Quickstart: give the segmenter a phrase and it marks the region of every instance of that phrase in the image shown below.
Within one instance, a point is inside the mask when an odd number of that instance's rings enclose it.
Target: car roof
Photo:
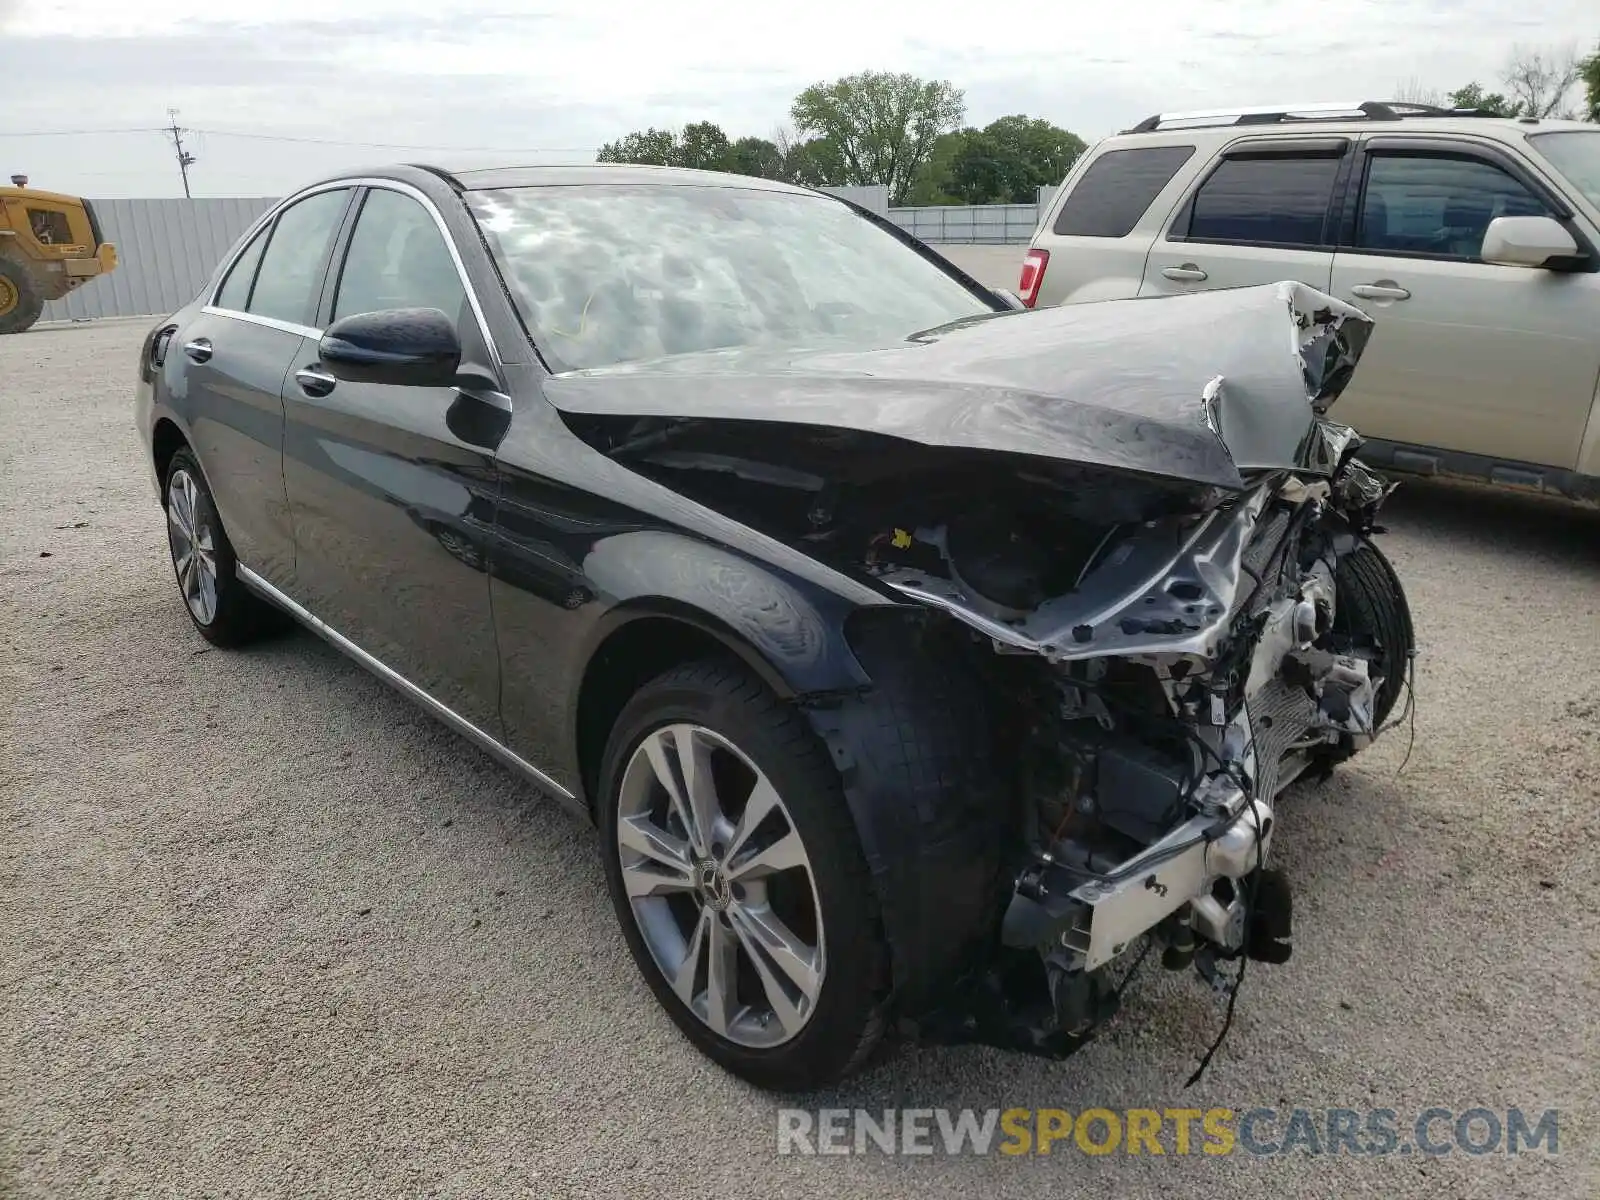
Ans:
[[[702,186],[784,192],[796,194],[814,194],[811,189],[780,181],[720,172],[634,164],[592,163],[588,164],[536,165],[512,163],[456,162],[440,161],[419,165],[450,178],[466,190],[487,190],[524,187],[590,185]]]

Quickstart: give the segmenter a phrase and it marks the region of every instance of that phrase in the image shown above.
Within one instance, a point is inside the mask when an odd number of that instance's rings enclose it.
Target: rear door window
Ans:
[[[1387,153],[1371,157],[1356,238],[1356,248],[1379,253],[1436,255],[1465,260],[1477,259],[1489,221],[1502,216],[1550,215],[1548,208],[1521,183],[1497,166],[1471,157]]]
[[[1196,151],[1192,144],[1108,151],[1090,164],[1070,192],[1057,215],[1052,230],[1055,235],[1120,238],[1131,232],[1155,198]]]
[[[1188,230],[1174,230],[1191,240],[1237,244],[1312,247],[1325,244],[1324,227],[1341,161],[1339,154],[1308,155],[1274,154],[1225,158],[1198,189],[1188,206]]]
[[[252,314],[302,325],[312,322],[321,275],[321,267],[348,200],[349,188],[312,194],[284,210],[276,220],[259,267],[246,311]]]
[[[266,244],[270,225],[257,233],[243,253],[237,258],[216,298],[216,307],[242,312],[246,310],[257,267]]]

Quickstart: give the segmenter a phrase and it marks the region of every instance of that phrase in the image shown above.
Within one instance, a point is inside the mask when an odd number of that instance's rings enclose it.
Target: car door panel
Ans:
[[[508,421],[509,403],[491,387],[468,389],[334,381],[321,365],[317,341],[305,340],[282,388],[285,413],[284,478],[295,530],[297,575],[304,604],[326,623],[467,721],[499,738],[499,664],[489,600],[488,559],[498,487],[493,451]],[[341,254],[337,285],[327,300],[330,316],[375,310],[372,305],[447,307],[460,318],[468,358],[483,363],[488,357],[441,233],[420,201],[397,191],[375,188],[367,192]]]
[[[1294,280],[1325,292],[1332,268],[1332,200],[1341,184],[1350,147],[1347,138],[1248,141],[1227,149],[1178,207],[1146,255],[1139,295],[1144,296],[1178,295],[1199,291]]]
[[[338,382],[326,395],[312,396],[291,374],[283,388],[286,425],[284,476],[294,519],[299,584],[304,603],[324,621],[448,707],[486,731],[498,731],[498,659],[488,605],[487,561],[498,485],[491,447],[469,445],[450,430],[452,406],[482,404],[449,388],[417,388]],[[317,344],[307,342],[296,366],[317,365]]]
[[[1375,438],[1566,469],[1575,467],[1600,367],[1600,276],[1485,264],[1475,258],[1487,224],[1498,215],[1538,215],[1544,202],[1501,166],[1458,144],[1429,151],[1397,149],[1365,155],[1358,218],[1334,260],[1331,293],[1367,309],[1377,326],[1351,385],[1339,402],[1338,416]]]
[[[170,374],[180,387],[172,396],[173,409],[183,417],[238,559],[277,587],[291,588],[294,569],[293,529],[282,477],[283,383],[308,328],[298,323],[310,319],[332,236],[352,191],[346,187],[314,193],[286,207],[258,230],[233,259],[210,302],[173,334],[168,351],[184,368]],[[256,305],[260,267],[276,243],[271,283]]]
[[[278,587],[289,587],[294,573],[294,538],[281,467],[283,426],[282,385],[303,339],[300,335],[214,311],[203,311],[176,331],[171,343],[170,355],[186,355],[185,346],[202,344],[210,351],[202,361],[187,355],[183,371],[172,373],[183,389],[169,398],[175,412],[187,422],[190,441],[199,459],[238,560]]]
[[[1333,256],[1331,252],[1285,248],[1165,243],[1159,239],[1148,256],[1139,296],[1179,295],[1205,290],[1252,286],[1287,280],[1300,282],[1323,292],[1328,288]]]
[[[1364,308],[1375,319],[1375,331],[1351,384],[1338,403],[1337,416],[1371,437],[1568,469],[1575,466],[1600,363],[1595,331],[1600,325],[1600,295],[1595,276],[1466,263],[1340,253],[1335,260],[1332,294]],[[1403,299],[1361,294],[1374,284],[1406,293]]]

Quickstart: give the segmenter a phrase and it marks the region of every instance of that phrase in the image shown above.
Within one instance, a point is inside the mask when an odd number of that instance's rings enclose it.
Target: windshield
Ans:
[[[750,346],[801,346],[843,338],[863,344],[894,343],[918,331],[997,309],[886,231],[839,202],[819,196],[730,187],[646,186],[544,186],[468,193],[467,198],[529,332],[556,369],[593,368],[696,351]]]
[[[1593,204],[1600,208],[1600,131],[1579,131],[1554,132],[1530,135],[1528,139],[1558,170],[1561,174]]]

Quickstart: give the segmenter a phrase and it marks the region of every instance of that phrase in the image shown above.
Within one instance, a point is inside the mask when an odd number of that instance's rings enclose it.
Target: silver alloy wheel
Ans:
[[[175,570],[184,599],[195,619],[202,625],[210,625],[217,613],[217,573],[214,532],[199,511],[199,488],[186,470],[180,468],[172,473],[167,485],[167,511],[169,542]]]
[[[655,963],[681,1001],[717,1034],[745,1047],[774,1047],[797,1035],[815,1011],[825,972],[823,921],[813,873],[803,842],[784,804],[766,776],[726,738],[701,726],[677,724],[654,729],[636,748],[624,772],[618,802],[617,838],[622,877],[637,926]]]

